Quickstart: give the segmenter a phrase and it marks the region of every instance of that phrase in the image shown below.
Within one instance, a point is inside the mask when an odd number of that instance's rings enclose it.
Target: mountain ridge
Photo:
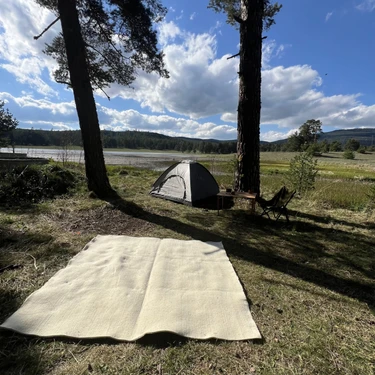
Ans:
[[[236,151],[236,140],[228,140],[208,139],[181,137],[173,137],[154,132],[149,132],[133,130],[118,132],[110,130],[101,130],[103,147],[108,148],[126,148],[135,149],[140,148],[160,150],[168,150],[185,151],[190,150],[208,153],[212,152],[225,153],[232,153]],[[70,145],[81,146],[81,141],[80,130],[60,130],[62,131],[26,129],[18,128],[13,131],[9,136],[11,143],[16,145],[37,146],[56,146],[58,147]],[[318,142],[327,141],[330,143],[337,141],[344,145],[350,139],[355,139],[363,146],[373,146],[375,141],[375,128],[355,128],[351,129],[340,129],[329,132],[322,133],[319,138]],[[288,138],[270,142],[261,140],[260,144],[265,147],[273,145],[279,146],[287,142]]]

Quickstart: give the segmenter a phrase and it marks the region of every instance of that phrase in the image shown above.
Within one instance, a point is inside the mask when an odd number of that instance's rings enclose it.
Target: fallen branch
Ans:
[[[10,252],[10,254],[15,254],[19,255],[20,254],[31,257],[33,260],[34,268],[37,270],[38,269],[36,259],[34,256],[26,252]]]
[[[26,165],[26,166],[21,172],[18,176],[17,179],[19,179],[27,169],[28,167],[28,165]]]
[[[27,255],[31,257],[33,259],[34,263],[34,268],[37,270],[38,269],[36,261],[36,259],[33,255],[26,253],[24,254]]]
[[[76,363],[80,363],[79,362],[75,356],[72,352],[72,351],[68,349],[69,352],[72,356],[76,362]]]

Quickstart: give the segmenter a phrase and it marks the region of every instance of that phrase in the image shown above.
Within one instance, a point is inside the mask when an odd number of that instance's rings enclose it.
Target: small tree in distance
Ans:
[[[346,149],[343,154],[343,158],[346,159],[352,160],[355,159],[355,154],[352,150],[348,149]]]
[[[342,151],[342,146],[341,142],[337,141],[333,141],[330,145],[329,148],[330,152],[337,152]]]
[[[302,152],[297,155],[291,160],[289,169],[288,174],[288,179],[293,188],[301,195],[305,194],[306,192],[315,188],[315,180],[317,172],[317,161],[310,152]]]
[[[354,139],[350,139],[346,142],[345,146],[345,150],[357,151],[360,147],[360,142],[358,140]]]
[[[8,137],[7,136],[18,126],[18,122],[9,111],[9,110],[4,108],[5,103],[3,102],[5,101],[0,101],[0,147],[5,147],[9,145],[10,141]],[[14,146],[13,148],[13,153],[14,151]]]
[[[293,134],[288,138],[287,147],[288,151],[304,151],[310,146],[316,144],[322,132],[322,123],[320,120],[310,119],[312,120],[307,120],[304,124],[300,126],[298,131]]]
[[[310,119],[312,120],[307,120],[299,129],[299,134],[305,144],[309,144],[316,143],[319,137],[322,132],[322,124],[320,120]]]

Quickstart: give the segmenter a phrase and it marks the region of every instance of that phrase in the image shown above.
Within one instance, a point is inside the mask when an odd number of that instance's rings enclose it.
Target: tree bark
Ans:
[[[259,193],[260,189],[260,124],[261,102],[261,70],[263,15],[264,11],[264,0],[241,0],[241,15],[242,21],[240,24],[240,56],[239,79],[238,129],[237,148],[237,165],[236,190],[249,191]]]
[[[85,165],[88,189],[96,194],[100,198],[105,198],[114,195],[114,191],[111,187],[108,178],[105,166],[98,116],[92,88],[87,67],[87,62],[84,42],[82,37],[78,14],[76,6],[76,0],[58,0],[58,9],[61,21],[62,31],[64,39],[67,57],[71,83],[73,90],[80,127],[85,158]]]

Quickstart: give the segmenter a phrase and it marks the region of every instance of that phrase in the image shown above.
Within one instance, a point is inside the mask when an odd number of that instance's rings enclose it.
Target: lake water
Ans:
[[[197,160],[197,155],[193,154],[175,153],[151,152],[125,151],[104,151],[104,155],[106,164],[111,165],[127,165],[156,170],[163,170],[170,165],[176,162],[186,159]],[[16,148],[15,153],[27,153],[27,157],[38,157],[62,161],[66,160],[80,163],[84,163],[84,155],[83,150],[73,150],[51,149],[23,148]],[[12,152],[12,148],[1,148],[0,152]]]

